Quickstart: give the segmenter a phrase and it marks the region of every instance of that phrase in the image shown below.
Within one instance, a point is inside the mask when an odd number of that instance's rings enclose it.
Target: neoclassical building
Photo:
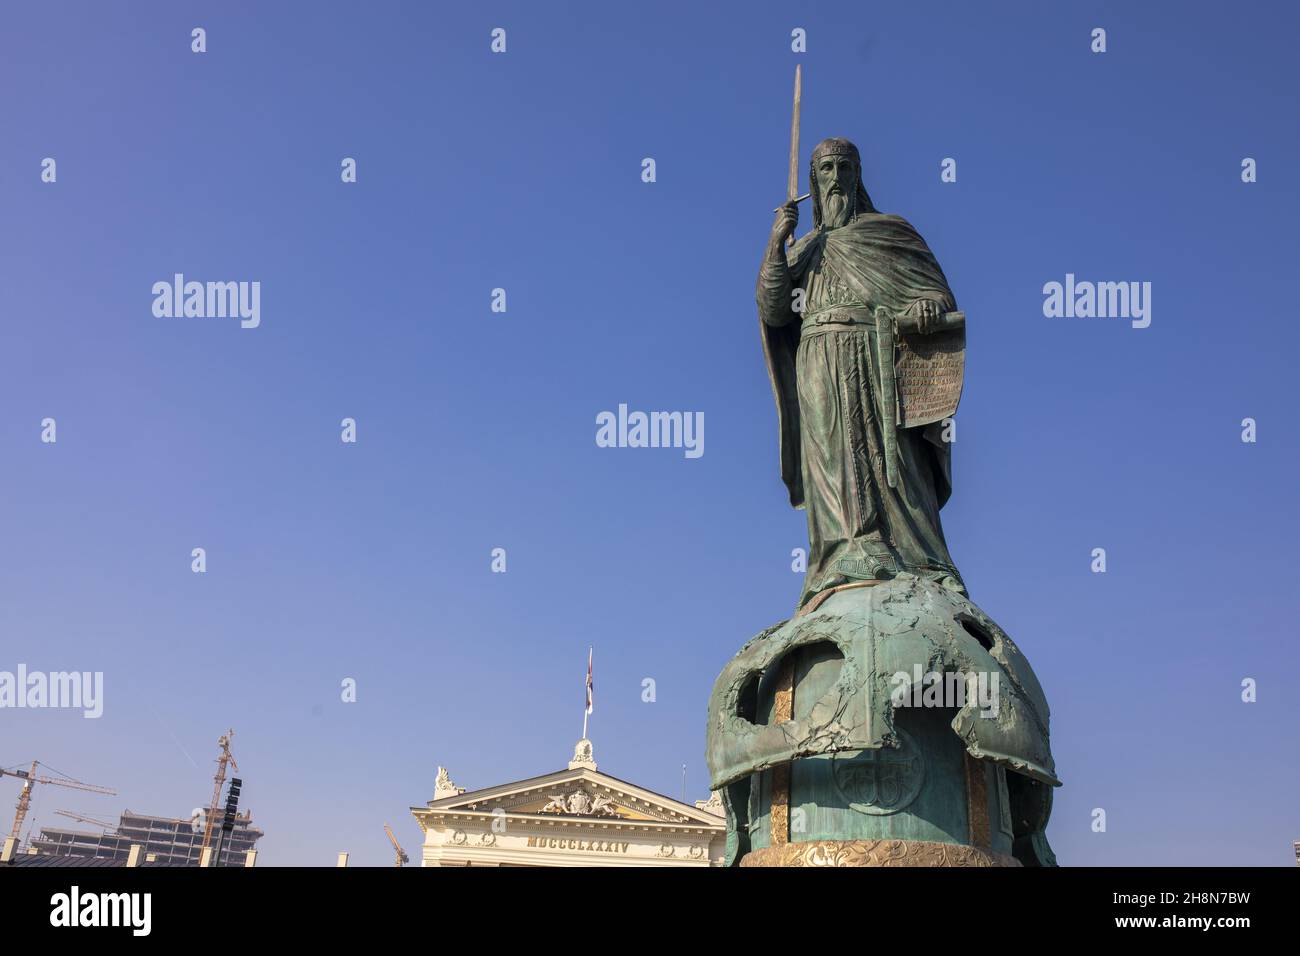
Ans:
[[[580,739],[567,768],[541,776],[471,791],[454,786],[445,768],[439,767],[434,796],[426,805],[410,809],[424,832],[421,866],[721,866],[724,855],[725,821],[717,794],[692,806],[597,771],[590,739]]]

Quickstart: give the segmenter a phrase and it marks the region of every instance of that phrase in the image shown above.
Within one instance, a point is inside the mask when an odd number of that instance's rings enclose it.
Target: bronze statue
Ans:
[[[727,864],[746,866],[1053,866],[1056,861],[1046,836],[1054,788],[1060,785],[1051,752],[1048,701],[1033,671],[1012,638],[971,600],[948,551],[938,513],[951,493],[951,423],[964,377],[965,321],[941,268],[924,240],[905,219],[877,212],[863,184],[860,152],[846,139],[826,139],[813,150],[808,195],[797,199],[799,79],[797,72],[788,202],[778,209],[758,279],[757,298],[765,356],[778,410],[781,470],[793,506],[807,508],[810,545],[806,577],[795,615],[749,639],[720,673],[709,701],[706,757],[727,818]],[[813,230],[787,248],[803,198],[812,198]]]
[[[877,212],[863,184],[860,153],[850,141],[836,138],[823,141],[813,150],[810,174],[813,230],[786,249],[799,217],[797,198],[779,208],[758,276],[757,297],[766,360],[778,409],[781,469],[793,506],[807,508],[810,545],[801,607],[828,589],[858,581],[881,580],[909,570],[963,593],[965,589],[944,539],[939,512],[951,493],[951,449],[943,423],[955,410],[963,375],[964,321],[939,264],[921,236],[904,218]]]

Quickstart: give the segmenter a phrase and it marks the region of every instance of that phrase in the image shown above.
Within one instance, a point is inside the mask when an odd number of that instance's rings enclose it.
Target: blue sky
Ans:
[[[774,208],[784,198],[792,68],[804,64],[803,155],[828,134],[855,140],[874,203],[909,218],[934,249],[969,320],[967,371],[944,531],[974,599],[1018,641],[1048,693],[1060,777],[1049,835],[1062,864],[1287,864],[1300,836],[1296,624],[1294,358],[1296,83],[1290,66],[1300,13],[1266,3],[562,4],[50,3],[0,12],[2,274],[6,305],[0,359],[0,669],[104,671],[105,716],[47,709],[0,712],[0,767],[38,759],[121,795],[37,791],[36,825],[60,823],[53,809],[185,815],[210,797],[216,736],[230,726],[267,866],[391,862],[383,822],[414,852],[420,833],[406,808],[429,799],[438,764],[471,789],[562,768],[579,734],[587,646],[595,644],[596,707],[590,729],[601,770],[674,796],[705,797],[704,714],[713,678],[747,638],[791,613],[800,586],[789,551],[806,544],[803,513],[789,510],[777,468],[775,413],[762,362],[752,287]],[[151,286],[179,271],[196,280],[259,280],[262,324],[153,316]],[[618,408],[704,411],[706,451],[597,448],[595,415]],[[1042,286],[1065,278],[1152,282],[1152,321],[1044,318]],[[340,182],[341,158],[357,159],[358,182]],[[1089,52],[1092,28],[1107,29],[1107,53]],[[1258,160],[1258,183],[1241,183],[1242,158]],[[489,572],[495,547],[508,549],[508,573]],[[358,702],[340,702],[342,678],[358,680]],[[489,52],[492,28],[507,30],[507,53]],[[357,444],[339,440],[343,417],[357,419]],[[507,289],[507,313],[490,312],[491,289]],[[1090,573],[1094,547],[1108,551],[1108,573]],[[39,441],[44,417],[57,419],[57,444]],[[808,53],[790,52],[793,28],[807,29]],[[57,159],[57,183],[40,182],[42,158]],[[1242,418],[1258,420],[1258,442],[1240,441]],[[190,572],[192,548],[206,548],[208,572]],[[207,29],[207,53],[190,52],[193,27]],[[957,159],[957,183],[939,181],[945,157]],[[1244,677],[1258,681],[1258,702],[1240,701]],[[657,182],[641,182],[642,158],[656,159]],[[1107,832],[1090,830],[1095,807],[1107,810]]]

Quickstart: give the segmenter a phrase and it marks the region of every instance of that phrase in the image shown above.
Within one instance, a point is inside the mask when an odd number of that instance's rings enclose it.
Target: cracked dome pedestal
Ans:
[[[717,678],[709,703],[707,753],[712,789],[720,793],[727,816],[727,865],[980,866],[1054,866],[1056,862],[1045,835],[1056,776],[1049,745],[1049,714],[1046,698],[1029,664],[1009,636],[964,594],[918,576],[903,573],[894,579],[839,588],[813,610],[771,627],[748,642]]]

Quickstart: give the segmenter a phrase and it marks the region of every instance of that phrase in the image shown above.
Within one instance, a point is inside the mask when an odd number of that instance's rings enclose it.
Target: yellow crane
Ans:
[[[16,806],[16,813],[10,834],[10,838],[18,838],[23,820],[29,811],[34,784],[50,784],[107,795],[116,795],[116,791],[112,789],[85,783],[64,777],[37,776],[37,766],[44,766],[34,759],[29,770],[6,770],[0,767],[0,777],[12,776],[24,781],[21,793]]]
[[[384,828],[391,843],[396,853],[396,859],[395,866],[399,868],[410,861],[407,854],[399,844],[390,826],[385,822]]]
[[[238,766],[230,749],[230,739],[234,733],[233,728],[218,738],[218,742],[221,752],[217,760],[218,769],[214,779],[214,791],[211,804],[206,815],[204,834],[201,848],[209,847],[217,821],[224,813],[221,801],[222,792],[226,777],[227,764],[231,766],[238,772]]]
[[[82,822],[90,823],[100,827],[106,830],[111,830],[116,829],[117,824],[108,823],[98,819],[63,809],[56,809],[53,813],[63,816]]]

